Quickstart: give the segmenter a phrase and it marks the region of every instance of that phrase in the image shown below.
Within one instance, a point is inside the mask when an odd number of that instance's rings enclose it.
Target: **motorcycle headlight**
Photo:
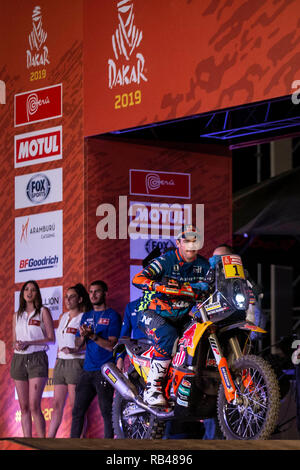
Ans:
[[[236,293],[235,300],[240,309],[243,309],[244,308],[246,299],[244,295],[240,293],[238,293],[237,295]]]
[[[241,310],[247,310],[248,306],[248,298],[243,285],[242,286],[240,282],[234,281],[233,286],[232,299],[236,309]]]

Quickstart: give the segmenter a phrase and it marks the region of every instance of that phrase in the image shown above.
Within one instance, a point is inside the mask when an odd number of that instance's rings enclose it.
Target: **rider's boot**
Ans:
[[[144,392],[144,402],[152,406],[167,406],[167,402],[163,394],[162,382],[165,377],[166,376],[171,359],[157,360],[159,359],[152,358],[149,373],[147,379],[146,388]]]

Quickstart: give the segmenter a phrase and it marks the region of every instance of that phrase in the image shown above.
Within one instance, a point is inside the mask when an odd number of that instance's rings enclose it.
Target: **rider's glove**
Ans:
[[[181,296],[190,298],[194,298],[195,297],[195,293],[193,291],[192,287],[189,285],[184,286],[179,289],[163,285],[157,284],[155,286],[155,291],[159,293],[161,293],[172,296]]]
[[[209,287],[208,283],[204,282],[200,282],[196,283],[192,283],[189,285],[193,288],[191,289],[199,290],[203,292],[207,291],[209,288]]]
[[[221,261],[221,255],[213,255],[210,259],[209,257],[209,262],[211,267],[214,268],[215,268],[217,264]]]
[[[159,284],[154,284],[154,288],[155,292],[161,293],[169,295],[178,295],[178,289],[163,285]]]
[[[195,294],[191,285],[190,283],[189,285],[185,285],[180,288],[179,291],[179,295],[182,296],[187,297],[192,299],[195,298]]]

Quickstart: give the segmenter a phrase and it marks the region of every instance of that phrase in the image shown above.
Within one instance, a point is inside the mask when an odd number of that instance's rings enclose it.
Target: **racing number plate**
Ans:
[[[239,255],[227,255],[226,256],[222,256],[222,260],[225,276],[227,278],[238,278],[245,279],[245,276],[242,261]]]

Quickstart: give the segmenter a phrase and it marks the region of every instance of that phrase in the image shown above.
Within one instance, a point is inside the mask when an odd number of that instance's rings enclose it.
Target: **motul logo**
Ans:
[[[62,158],[62,126],[60,126],[15,136],[15,168],[31,165],[33,164],[57,160]]]

